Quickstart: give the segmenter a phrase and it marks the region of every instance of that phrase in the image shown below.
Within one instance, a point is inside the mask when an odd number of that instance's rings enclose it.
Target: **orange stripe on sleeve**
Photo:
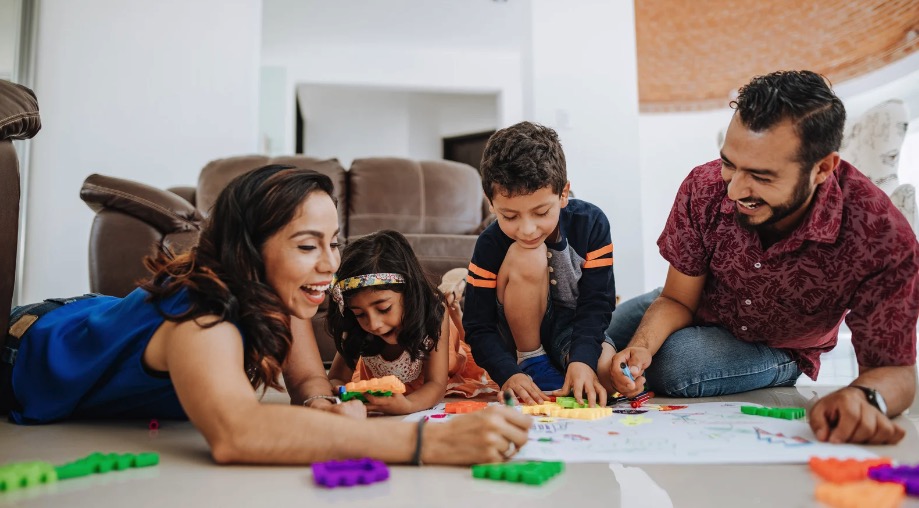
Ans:
[[[602,258],[600,259],[595,259],[590,261],[586,261],[583,266],[584,269],[591,268],[595,268],[605,266],[613,266],[613,258]]]
[[[497,282],[496,280],[487,280],[477,279],[469,275],[466,280],[470,284],[476,287],[487,288],[496,288]]]
[[[586,259],[589,261],[599,257],[606,254],[613,252],[613,244],[609,244],[601,248],[592,252],[587,253]]]
[[[483,278],[490,279],[495,279],[497,278],[496,274],[483,269],[477,266],[470,262],[468,269],[471,272]]]

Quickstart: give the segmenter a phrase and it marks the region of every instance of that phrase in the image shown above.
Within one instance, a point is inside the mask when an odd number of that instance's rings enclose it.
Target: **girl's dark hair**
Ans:
[[[220,194],[201,233],[198,245],[188,253],[177,256],[164,247],[155,257],[149,257],[143,262],[154,275],[141,286],[151,294],[150,301],[156,302],[187,289],[190,306],[185,312],[173,315],[162,314],[168,321],[183,322],[205,316],[217,316],[217,320],[198,323],[207,328],[225,321],[237,324],[244,337],[244,367],[254,388],[262,386],[279,389],[278,377],[287,358],[291,343],[290,316],[277,294],[266,282],[264,261],[261,250],[265,242],[294,218],[304,200],[314,192],[323,192],[333,198],[333,184],[327,176],[313,171],[281,165],[269,165],[236,177]]]
[[[427,277],[406,238],[396,231],[382,230],[350,242],[343,250],[341,264],[337,273],[339,280],[357,276],[378,273],[398,273],[406,280],[401,284],[388,284],[360,288],[342,293],[345,300],[361,291],[370,290],[390,290],[402,294],[403,304],[402,329],[397,341],[407,351],[413,361],[427,356],[434,348],[440,333],[444,313],[443,296]],[[364,331],[351,310],[346,305],[342,314],[333,302],[328,311],[327,330],[334,340],[336,348],[351,369],[355,369],[359,356],[373,356],[379,354],[385,345],[383,340]]]
[[[787,118],[792,121],[800,142],[798,158],[804,172],[810,172],[814,164],[832,152],[838,151],[842,140],[846,114],[843,103],[835,94],[823,76],[813,72],[806,71],[778,71],[767,75],[754,77],[748,84],[740,88],[737,99],[729,104],[737,111],[744,126],[755,132],[761,132],[769,129]]]

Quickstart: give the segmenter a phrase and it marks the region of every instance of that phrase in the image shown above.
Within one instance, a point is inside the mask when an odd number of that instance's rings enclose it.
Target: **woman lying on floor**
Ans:
[[[340,261],[337,240],[339,226],[331,179],[319,173],[277,165],[264,167],[236,178],[220,195],[195,250],[175,257],[166,252],[146,261],[154,276],[125,298],[94,296],[55,300],[14,309],[0,364],[0,409],[20,424],[40,424],[71,418],[189,418],[206,439],[217,463],[300,463],[367,456],[393,463],[468,464],[505,460],[526,443],[530,418],[501,406],[432,426],[394,421],[368,420],[361,402],[330,405],[332,390],[321,362],[309,320],[317,312]],[[281,374],[294,402],[322,402],[316,408],[259,403],[257,388],[278,388]]]

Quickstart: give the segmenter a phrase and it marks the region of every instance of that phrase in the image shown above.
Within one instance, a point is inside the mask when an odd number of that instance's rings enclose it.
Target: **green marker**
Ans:
[[[505,390],[504,393],[504,401],[506,406],[510,407],[514,407],[515,404],[514,397],[512,394],[511,390]]]

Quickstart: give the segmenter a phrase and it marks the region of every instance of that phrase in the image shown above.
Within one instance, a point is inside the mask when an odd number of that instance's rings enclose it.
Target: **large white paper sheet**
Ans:
[[[877,457],[874,453],[854,445],[836,445],[818,442],[805,419],[793,421],[740,413],[740,406],[757,404],[737,402],[716,402],[668,406],[648,405],[637,410],[627,407],[616,407],[612,416],[590,421],[560,418],[535,417],[528,444],[518,453],[514,460],[530,460],[576,462],[617,462],[625,464],[735,464],[806,463],[811,456],[864,459]],[[445,421],[454,415],[445,415],[441,404],[430,410],[408,415],[405,419],[415,421],[427,415],[431,423]]]

